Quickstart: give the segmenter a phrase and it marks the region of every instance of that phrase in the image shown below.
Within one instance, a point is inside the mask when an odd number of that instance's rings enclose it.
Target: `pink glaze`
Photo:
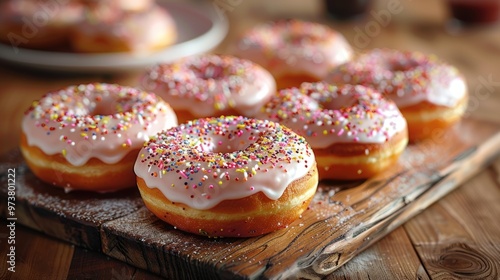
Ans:
[[[343,35],[325,25],[311,22],[307,22],[296,20],[286,20],[257,26],[245,33],[231,52],[236,56],[251,60],[267,69],[276,77],[282,76],[286,74],[308,74],[320,79],[324,78],[331,68],[350,60],[354,52]]]
[[[159,64],[149,69],[142,79],[143,86],[149,91],[156,93],[169,103],[176,110],[186,110],[196,117],[218,116],[226,110],[233,109],[242,115],[249,117],[254,116],[263,104],[267,102],[276,91],[276,85],[274,79],[269,72],[253,62],[229,56],[224,56],[209,54],[194,56],[185,58],[169,64]]]
[[[272,120],[290,128],[300,135],[304,136],[312,148],[325,148],[336,143],[350,143],[354,142],[365,143],[382,143],[389,140],[394,135],[406,129],[406,122],[395,104],[370,88],[348,85],[338,87],[322,82],[316,83],[303,83],[301,87],[281,90],[271,101],[262,108],[262,118]]]
[[[314,154],[304,139],[285,127],[273,122],[232,116],[230,117],[198,119],[160,133],[149,141],[140,152],[134,168],[136,175],[144,180],[148,187],[159,189],[170,201],[183,203],[195,209],[209,209],[224,200],[242,198],[261,192],[274,201],[279,198],[290,183],[306,175],[315,162]]]
[[[340,66],[333,70],[325,80],[334,84],[359,84],[371,87],[381,92],[391,99],[401,108],[416,104],[425,101],[437,105],[449,107],[455,106],[467,93],[467,87],[463,77],[456,68],[441,62],[434,56],[425,55],[419,52],[407,52],[384,49],[376,49],[360,56],[356,59]]]
[[[40,101],[35,101],[26,113],[22,122],[22,129],[26,136],[29,145],[39,147],[46,155],[62,154],[71,165],[82,166],[91,158],[96,158],[108,164],[116,163],[132,150],[141,148],[144,143],[153,135],[160,131],[177,125],[177,119],[169,105],[151,93],[147,93],[133,88],[116,85],[95,83],[84,85],[73,86],[47,94]]]

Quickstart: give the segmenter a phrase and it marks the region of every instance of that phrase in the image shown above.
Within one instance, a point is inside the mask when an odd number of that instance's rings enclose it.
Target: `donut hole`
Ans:
[[[94,116],[101,115],[112,115],[116,113],[117,113],[116,106],[117,108],[117,104],[112,104],[117,102],[107,101],[109,102],[95,102],[95,106],[89,110],[88,115]]]
[[[66,110],[68,115],[83,116],[88,116],[92,117],[97,116],[113,115],[120,112],[124,111],[118,109],[124,107],[119,105],[116,100],[114,100],[108,96],[96,94],[94,98],[84,97],[76,97],[69,102],[64,103],[64,110]]]
[[[393,72],[404,72],[411,71],[418,67],[420,64],[420,63],[414,60],[410,59],[411,60],[399,60],[391,62],[388,66],[387,64],[387,69]]]
[[[289,44],[296,45],[304,45],[311,44],[319,42],[324,39],[324,38],[313,33],[308,34],[306,33],[298,33],[300,34],[292,33],[285,35],[284,39],[283,37],[284,42]]]
[[[341,96],[333,100],[334,101],[328,102],[318,103],[318,109],[327,112],[335,111],[339,112],[343,110],[347,110],[349,111],[351,109],[347,109],[358,105],[359,101],[358,103],[354,98],[351,97]]]
[[[214,153],[227,154],[236,152],[241,151],[246,149],[257,142],[260,136],[250,131],[235,130],[237,131],[227,133],[225,136],[220,136],[216,135],[211,138],[210,141],[205,142],[206,144],[201,147],[203,152]]]
[[[212,62],[208,63],[202,67],[194,65],[189,66],[189,68],[195,76],[196,78],[204,80],[208,80],[211,79],[216,80],[220,80],[227,76],[226,69],[222,65],[218,65]]]
[[[305,94],[301,97],[306,99],[303,101],[308,107],[311,112],[318,110],[326,111],[339,110],[350,107],[356,104],[356,100],[352,94],[358,87],[346,86],[339,88],[328,88],[331,86],[327,84],[319,82],[320,83],[304,83],[301,88]]]
[[[93,116],[102,115],[100,116],[109,115],[113,115],[133,111],[133,106],[137,107],[139,103],[137,99],[126,97],[120,97],[112,96],[108,94],[104,94],[102,95],[98,95],[95,99],[91,104],[90,108],[87,114]],[[141,102],[142,105],[145,105],[144,102]]]
[[[342,104],[339,102],[335,101],[326,103],[318,103],[318,105],[317,105],[320,110],[328,111],[335,110],[339,110],[347,106],[344,104],[340,105]]]

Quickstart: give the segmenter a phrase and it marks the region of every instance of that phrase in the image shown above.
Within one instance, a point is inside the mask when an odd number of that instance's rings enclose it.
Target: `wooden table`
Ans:
[[[229,36],[215,52],[223,53],[228,43],[242,31],[256,23],[276,18],[290,18],[294,17],[326,23],[343,33],[358,52],[375,47],[385,47],[422,51],[435,54],[458,67],[465,75],[469,84],[471,97],[467,113],[471,118],[500,123],[500,25],[459,29],[450,28],[447,22],[446,6],[440,1],[380,0],[375,2],[372,12],[365,18],[349,22],[336,22],[324,14],[320,1],[220,1],[212,1],[230,20]],[[500,158],[457,189],[385,237],[330,275],[325,279],[442,279],[457,278],[500,279]],[[6,272],[7,232],[6,221],[2,220],[0,235],[0,279],[155,279],[159,277],[109,257],[74,246],[19,225],[16,228],[16,273]],[[22,113],[33,100],[50,90],[77,83],[100,81],[132,85],[136,83],[139,72],[115,74],[92,74],[82,75],[45,73],[16,67],[0,63],[0,137],[2,141],[0,155],[18,146]],[[380,18],[384,13],[386,21]]]

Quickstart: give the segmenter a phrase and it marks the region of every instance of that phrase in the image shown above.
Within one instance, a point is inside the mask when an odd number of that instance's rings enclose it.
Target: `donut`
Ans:
[[[134,169],[137,176],[137,185],[146,206],[160,219],[183,231],[211,237],[247,237],[260,235],[286,228],[289,224],[298,219],[307,208],[317,188],[318,178],[314,154],[304,139],[289,129],[274,122],[236,116],[196,119],[159,133],[148,142],[139,153]]]
[[[226,55],[204,54],[187,57],[170,63],[158,64],[146,70],[141,80],[141,86],[147,90],[155,93],[160,96],[170,104],[177,114],[180,123],[197,118],[216,117],[223,115],[241,115],[249,117],[253,117],[275,92],[276,88],[274,79],[270,73],[260,66],[250,61]]]
[[[408,122],[409,137],[412,142],[428,138],[433,135],[435,131],[449,128],[461,118],[466,109],[468,98],[468,91],[466,83],[463,77],[455,67],[438,60],[436,56],[410,51],[401,51],[386,49],[375,49],[361,55],[357,58],[334,69],[325,80],[337,84],[359,84],[374,88],[394,101]]]
[[[101,6],[97,8],[89,9],[83,22],[74,27],[74,31],[70,39],[72,48],[75,52],[90,53],[109,53],[118,52],[141,53],[147,53],[160,50],[174,43],[177,38],[177,32],[175,23],[172,17],[166,9],[158,5],[154,5],[150,8],[145,10],[133,11],[113,9],[113,6]]]
[[[342,34],[323,24],[296,20],[282,20],[256,26],[243,34],[231,48],[230,52],[239,57],[251,60],[267,69],[275,78],[279,89],[298,86],[303,82],[314,82],[323,80],[332,68],[351,59],[353,50]]]
[[[387,169],[396,162],[408,143],[407,123],[394,103],[372,89],[362,86],[345,85],[339,87],[323,82],[303,83],[300,87],[280,90],[262,109],[262,114],[260,118],[277,122],[288,127],[305,138],[314,151],[318,167],[320,180],[326,179],[343,180],[365,179],[373,176]]]
[[[58,1],[43,0],[39,1],[27,0],[8,0],[4,1],[0,1],[0,42],[6,43],[15,47],[48,50],[61,50],[67,48],[69,43],[68,38],[73,26],[82,20],[84,15],[84,7],[79,2],[74,0]]]
[[[35,176],[48,183],[65,189],[65,191],[80,190],[99,192],[104,193],[135,186],[135,177],[133,167],[139,151],[150,136],[162,130],[177,125],[176,117],[169,105],[153,94],[136,89],[112,84],[93,83],[72,86],[49,93],[33,103],[27,111],[22,121],[22,133],[20,147],[27,164]]]

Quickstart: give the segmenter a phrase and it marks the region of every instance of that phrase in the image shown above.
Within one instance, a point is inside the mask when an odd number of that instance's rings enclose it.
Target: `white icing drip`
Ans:
[[[83,166],[90,158],[96,158],[106,163],[111,164],[118,162],[131,150],[139,148],[153,135],[160,131],[177,125],[177,119],[172,109],[164,102],[158,99],[154,95],[134,89],[115,85],[97,84],[72,86],[54,93],[50,93],[40,100],[25,116],[22,123],[22,129],[25,134],[29,145],[38,147],[47,155],[63,154],[68,162],[75,166]]]
[[[261,191],[272,200],[279,199],[288,185],[292,182],[306,175],[315,162],[314,154],[303,138],[285,128],[267,121],[248,121],[241,117],[230,117],[213,121],[198,120],[172,129],[152,140],[141,151],[134,167],[137,176],[145,180],[148,187],[157,188],[171,201],[183,203],[195,209],[208,209],[225,200],[243,198]],[[249,127],[249,123],[258,123]]]

